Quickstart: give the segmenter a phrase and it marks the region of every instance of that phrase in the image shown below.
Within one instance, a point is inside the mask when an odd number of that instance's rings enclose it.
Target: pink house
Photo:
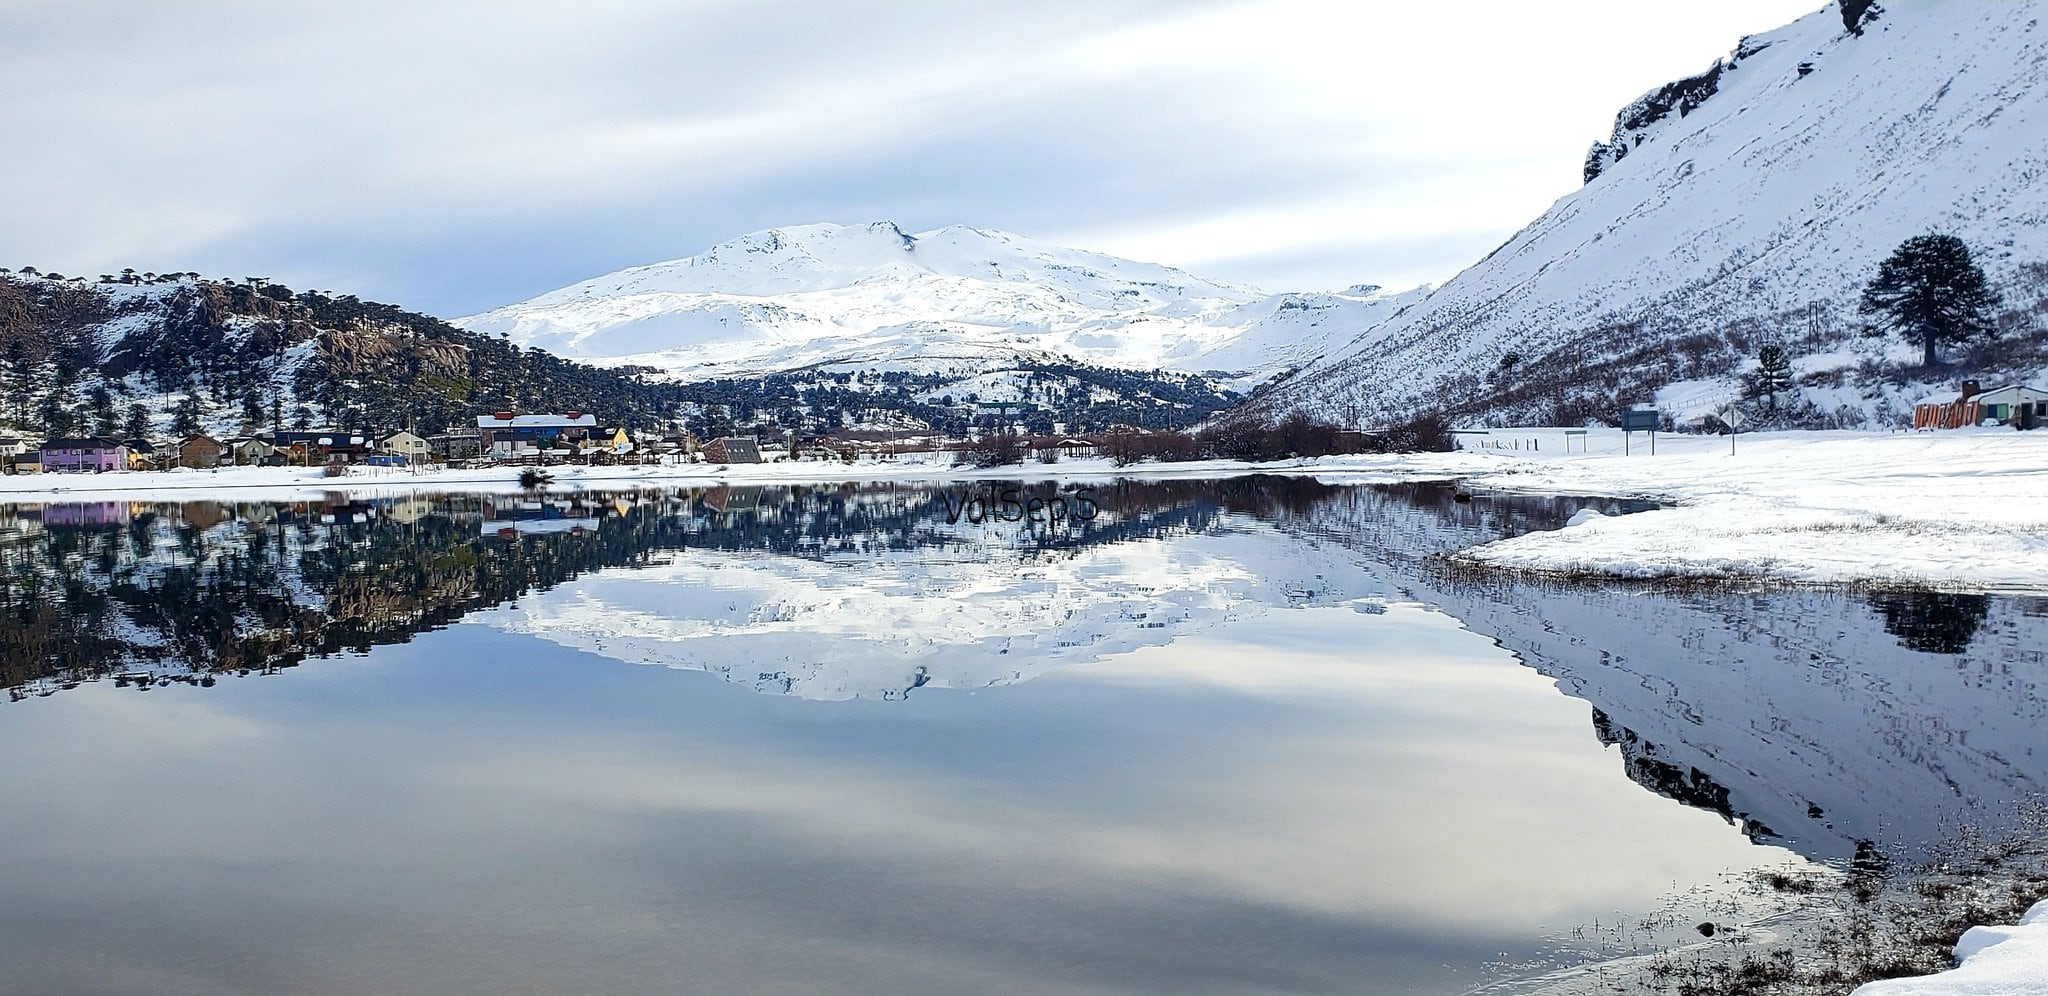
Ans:
[[[128,466],[127,448],[119,442],[105,437],[83,437],[79,438],[55,438],[47,440],[41,448],[43,471],[48,472],[105,472],[126,470]]]

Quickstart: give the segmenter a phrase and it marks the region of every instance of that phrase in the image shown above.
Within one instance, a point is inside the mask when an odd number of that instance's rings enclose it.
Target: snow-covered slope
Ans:
[[[808,225],[754,233],[687,258],[619,271],[454,323],[583,361],[655,366],[687,379],[780,371],[825,364],[1003,363],[1050,358],[1126,368],[1230,372],[1257,380],[1305,362],[1398,309],[1411,298],[1362,287],[1339,294],[1272,294],[1189,275],[1169,267],[1054,246],[1001,232],[954,226],[911,236],[887,221],[862,226]]]
[[[1651,91],[1619,114],[1614,137],[1588,156],[1588,181],[1487,257],[1357,342],[1280,386],[1265,402],[1275,409],[1363,410],[1370,421],[1433,406],[1472,416],[1552,423],[1604,416],[1678,382],[1692,381],[1691,393],[1719,403],[1765,341],[1785,344],[1819,408],[1830,413],[1843,405],[1877,414],[1924,388],[1861,366],[1867,361],[1904,365],[1909,349],[1855,336],[1857,295],[1884,257],[1908,237],[1939,231],[1964,238],[2015,311],[2008,337],[2032,343],[2016,357],[1927,377],[1929,384],[1978,373],[2001,382],[2032,377],[2045,355],[2039,318],[2022,313],[2048,296],[2048,27],[2044,0],[1892,0],[1853,34],[1834,3],[1779,30],[1747,38],[1707,73]],[[1510,352],[1521,362],[1499,370]]]

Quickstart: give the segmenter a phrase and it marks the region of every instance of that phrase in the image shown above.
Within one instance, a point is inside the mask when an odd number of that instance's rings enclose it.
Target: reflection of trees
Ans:
[[[1896,636],[1902,647],[1931,654],[1960,654],[1967,650],[1979,627],[1988,615],[1989,601],[1984,595],[1932,592],[1879,593],[1870,597],[1870,604],[1883,617],[1885,631]]]
[[[1347,489],[1295,476],[1224,480],[1118,481],[1094,487],[1099,517],[1049,526],[1022,522],[949,523],[942,488],[887,485],[653,491],[551,498],[552,516],[596,523],[577,532],[522,531],[502,500],[470,496],[276,503],[59,506],[13,515],[26,522],[40,515],[42,528],[15,529],[0,544],[0,681],[18,697],[109,674],[141,670],[174,677],[290,667],[307,657],[395,642],[598,569],[629,568],[691,549],[823,559],[851,559],[924,550],[943,556],[1062,556],[1099,545],[1197,534],[1229,527],[1230,516],[1251,517],[1315,537],[1379,546],[1428,534],[1428,550],[1464,542],[1508,522],[1561,520],[1570,511],[1538,498],[1459,503],[1444,484]],[[1039,497],[1073,489],[1056,481],[998,481]],[[954,498],[979,484],[948,485]]]
[[[1240,481],[1110,485],[1099,490],[1102,517],[1034,531],[1016,523],[972,528],[948,523],[940,492],[926,487],[869,486],[766,488],[738,503],[728,494],[687,491],[581,496],[556,500],[571,517],[596,521],[596,528],[570,532],[525,532],[492,518],[489,500],[473,497],[409,498],[404,516],[391,514],[400,502],[194,503],[126,507],[94,518],[74,506],[52,506],[41,513],[45,528],[11,537],[0,552],[0,681],[18,698],[111,674],[152,671],[160,681],[289,667],[310,656],[395,642],[598,569],[632,567],[688,548],[820,558],[928,549],[978,551],[991,540],[1025,555],[1211,530],[1229,512],[1269,516],[1307,508],[1339,489],[1294,479],[1259,478]],[[1016,530],[1017,537],[996,536],[988,528]]]

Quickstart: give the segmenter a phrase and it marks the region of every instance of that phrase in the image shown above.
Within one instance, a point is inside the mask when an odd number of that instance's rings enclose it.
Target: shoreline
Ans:
[[[1559,528],[1486,543],[1449,555],[1455,565],[1571,580],[1871,587],[2048,596],[2048,431],[1968,430],[1934,433],[1798,431],[1764,433],[1727,437],[1662,435],[1656,456],[1612,431],[1581,437],[1583,452],[1565,452],[1565,429],[1537,427],[1494,431],[1497,439],[1551,443],[1547,448],[1340,456],[1267,462],[1221,460],[1120,465],[1101,457],[983,468],[928,461],[550,468],[550,493],[639,488],[944,482],[1029,479],[1086,482],[1221,478],[1263,474],[1309,477],[1336,485],[1453,481],[1483,503],[1487,492],[1653,499],[1665,507],[1616,517],[1590,516]],[[425,492],[521,494],[516,467],[324,476],[320,468],[268,468],[0,478],[0,505],[132,500],[302,500],[338,492],[375,498]]]

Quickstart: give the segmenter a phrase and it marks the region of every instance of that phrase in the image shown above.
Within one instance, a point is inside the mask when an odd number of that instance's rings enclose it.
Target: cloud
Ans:
[[[1069,240],[1282,287],[1445,278],[1467,259],[1447,248],[1493,245],[1577,182],[1578,157],[1624,101],[1812,5],[1812,0],[1747,0],[1709,8],[1591,0],[1566,19],[1548,7],[1501,1],[1445,9],[1413,4],[1132,0],[1067,4],[615,3],[589,8],[480,2],[280,6],[246,1],[197,7],[106,2],[16,4],[0,49],[0,128],[13,137],[0,182],[15,193],[0,259],[87,275],[127,267],[268,275],[294,285],[346,289],[450,315],[475,311],[621,266],[689,254],[752,229],[813,221],[898,220],[912,230],[962,223]],[[1378,274],[1402,247],[1434,241],[1447,252]]]

